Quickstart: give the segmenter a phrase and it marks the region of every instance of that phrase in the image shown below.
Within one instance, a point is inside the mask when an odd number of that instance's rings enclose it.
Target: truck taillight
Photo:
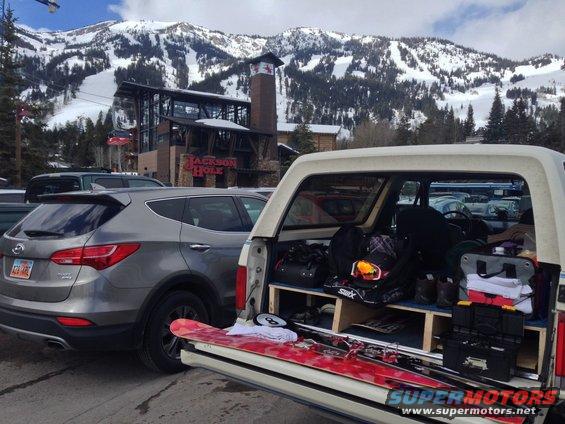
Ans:
[[[558,314],[557,338],[556,345],[555,373],[555,375],[561,377],[565,377],[565,313],[562,312]]]
[[[52,254],[51,261],[60,265],[83,265],[92,267],[98,270],[104,269],[116,264],[132,254],[139,249],[140,243],[130,243],[128,244],[115,244],[74,248],[58,251]]]
[[[246,305],[247,285],[247,266],[238,266],[237,270],[236,279],[236,298],[235,305],[237,310],[241,310],[245,309]]]

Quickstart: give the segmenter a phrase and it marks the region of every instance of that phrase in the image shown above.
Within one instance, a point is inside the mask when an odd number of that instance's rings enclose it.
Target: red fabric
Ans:
[[[513,300],[504,297],[499,295],[490,295],[479,291],[473,290],[468,290],[468,295],[469,299],[468,300],[475,303],[479,303],[492,305],[499,306],[513,306]]]

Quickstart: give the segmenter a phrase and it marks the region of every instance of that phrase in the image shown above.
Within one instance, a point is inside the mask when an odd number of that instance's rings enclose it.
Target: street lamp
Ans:
[[[58,5],[57,0],[35,0],[38,2],[48,6],[48,11],[51,13],[55,13],[60,6]],[[4,1],[6,0],[2,0]]]

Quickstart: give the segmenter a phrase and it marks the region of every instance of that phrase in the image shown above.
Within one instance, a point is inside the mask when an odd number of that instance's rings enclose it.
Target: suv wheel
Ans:
[[[160,372],[175,373],[187,368],[180,362],[180,351],[186,342],[171,333],[169,327],[172,321],[181,318],[192,319],[209,324],[209,316],[202,301],[192,293],[180,291],[176,291],[169,294],[156,305],[152,312],[146,328],[142,346],[138,352],[140,359],[147,367]]]

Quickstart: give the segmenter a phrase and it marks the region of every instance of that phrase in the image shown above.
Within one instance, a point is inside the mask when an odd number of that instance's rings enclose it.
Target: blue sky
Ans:
[[[165,21],[184,21],[231,33],[271,35],[292,27],[307,26],[348,33],[383,35],[392,37],[411,36],[433,36],[446,38],[466,46],[516,59],[522,59],[545,53],[553,53],[565,56],[565,27],[563,21],[565,14],[565,0],[58,0],[62,8],[54,14],[49,14],[46,7],[34,0],[5,0],[11,3],[21,23],[36,28],[47,28],[55,30],[67,30],[109,19],[139,19]]]
[[[47,28],[57,30],[66,30],[80,27],[97,22],[110,19],[120,19],[119,15],[109,10],[108,5],[114,2],[107,0],[58,0],[61,7],[56,13],[49,13],[46,6],[33,0],[6,0],[7,4],[10,4],[19,20],[19,22],[34,28]]]

